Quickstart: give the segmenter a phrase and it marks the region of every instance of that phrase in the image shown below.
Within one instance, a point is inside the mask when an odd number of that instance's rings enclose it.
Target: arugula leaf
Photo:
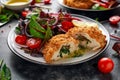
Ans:
[[[11,73],[10,69],[5,65],[7,64],[3,64],[3,60],[1,60],[0,63],[1,68],[0,71],[0,80],[11,80]]]
[[[44,39],[41,44],[41,46],[53,36],[51,35],[53,35],[50,27],[48,25],[47,28],[46,33]]]
[[[51,38],[52,36],[52,32],[50,27],[48,25],[47,27],[47,31],[46,32],[45,39],[47,39],[47,40]]]
[[[31,34],[34,38],[35,37],[39,38],[44,39],[46,30],[36,21],[36,17],[34,16],[32,16],[30,20],[29,26],[30,28],[30,36]]]
[[[30,34],[34,37],[44,39],[45,35],[35,28],[30,28]]]

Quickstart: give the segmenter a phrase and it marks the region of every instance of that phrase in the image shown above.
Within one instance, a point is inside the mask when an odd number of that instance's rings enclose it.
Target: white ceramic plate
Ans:
[[[107,44],[106,45],[103,49],[99,49],[99,50],[95,52],[91,52],[87,53],[84,55],[79,57],[71,58],[56,62],[51,64],[47,64],[42,56],[41,57],[37,57],[31,56],[31,55],[26,53],[22,50],[21,50],[19,46],[17,46],[14,40],[15,40],[15,37],[16,33],[14,32],[15,28],[17,25],[13,27],[11,31],[9,33],[7,41],[8,43],[9,48],[17,55],[22,58],[31,62],[40,64],[49,65],[71,65],[85,62],[96,57],[100,54],[106,49],[109,44],[110,38],[108,31],[105,29],[103,25],[94,20],[84,16],[73,14],[71,14],[73,15],[71,16],[78,17],[82,20],[89,21],[89,22],[93,22],[97,23],[100,29],[101,31],[102,29],[103,34],[106,35]]]
[[[0,27],[7,23],[8,22],[6,22],[1,23],[0,21]]]

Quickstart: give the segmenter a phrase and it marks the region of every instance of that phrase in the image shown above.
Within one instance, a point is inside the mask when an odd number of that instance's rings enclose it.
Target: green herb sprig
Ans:
[[[2,8],[0,15],[0,22],[3,23],[8,21],[14,17],[15,18],[19,18],[19,15],[11,10],[5,9],[7,8]]]
[[[7,66],[3,61],[4,60],[0,60],[0,80],[11,80],[11,72],[9,68]]]

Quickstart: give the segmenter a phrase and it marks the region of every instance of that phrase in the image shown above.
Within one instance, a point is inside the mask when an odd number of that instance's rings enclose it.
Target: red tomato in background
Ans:
[[[28,12],[29,11],[22,11],[22,16],[25,17],[27,16]]]
[[[32,0],[31,5],[34,5],[36,1],[34,0]]]
[[[68,31],[71,27],[72,29],[73,25],[72,22],[67,21],[63,21],[62,23],[61,21],[62,27],[62,29],[66,31]]]
[[[23,45],[25,45],[27,40],[27,37],[24,35],[17,35],[15,39],[16,43]]]
[[[33,38],[31,38],[27,40],[26,45],[31,49],[36,49],[40,47],[41,43],[41,39]]]
[[[110,23],[115,25],[119,23],[117,22],[120,22],[120,16],[116,15],[109,18]]]
[[[103,73],[109,73],[113,70],[114,66],[114,63],[112,59],[105,57],[106,58],[101,58],[98,62],[98,69]]]
[[[50,4],[50,1],[52,0],[44,0],[44,4]]]

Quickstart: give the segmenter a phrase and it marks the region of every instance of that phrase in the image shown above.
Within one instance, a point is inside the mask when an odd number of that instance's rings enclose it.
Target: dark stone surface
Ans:
[[[48,66],[37,64],[32,63],[25,60],[17,56],[13,53],[10,50],[7,45],[7,37],[11,28],[17,24],[17,21],[11,21],[11,22],[5,25],[0,28],[0,59],[4,59],[4,61],[10,69],[12,73],[12,80],[120,80],[120,57],[116,56],[114,56],[115,52],[112,49],[113,44],[117,41],[112,40],[111,39],[110,44],[106,50],[101,54],[97,57],[91,60],[84,63],[79,64],[75,65],[67,66]],[[97,63],[100,58],[102,58],[103,57],[107,57],[111,58],[114,62],[115,66],[112,72],[108,74],[103,74],[100,72],[99,71],[97,67]],[[52,10],[57,11],[61,8],[62,8],[55,0],[52,6]],[[101,22],[108,30],[110,33],[113,29],[111,28],[109,29],[110,25],[111,26],[108,21]],[[105,16],[107,16],[108,15],[104,15],[102,18]],[[85,12],[84,14],[86,14]]]

